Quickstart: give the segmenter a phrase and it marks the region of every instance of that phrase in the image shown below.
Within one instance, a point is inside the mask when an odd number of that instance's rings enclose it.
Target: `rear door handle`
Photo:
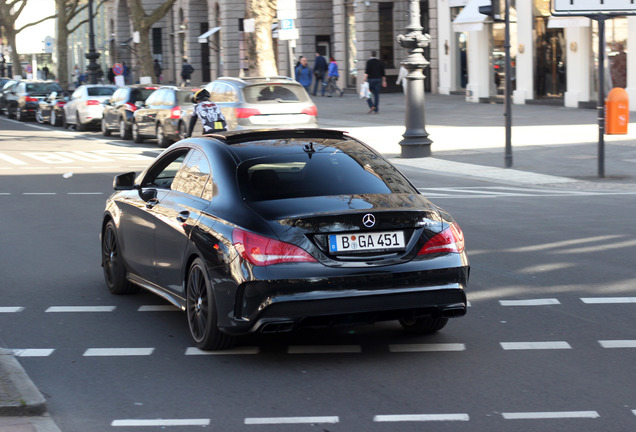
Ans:
[[[178,214],[177,219],[178,220],[183,223],[185,223],[189,217],[190,213],[189,211],[183,211]]]

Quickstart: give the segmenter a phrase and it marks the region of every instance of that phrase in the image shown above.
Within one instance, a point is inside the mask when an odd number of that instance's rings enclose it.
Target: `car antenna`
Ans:
[[[315,147],[314,149],[314,144],[311,140],[309,143],[310,144],[306,144],[303,146],[303,150],[307,153],[309,154],[309,158],[311,159],[312,154],[316,152]]]

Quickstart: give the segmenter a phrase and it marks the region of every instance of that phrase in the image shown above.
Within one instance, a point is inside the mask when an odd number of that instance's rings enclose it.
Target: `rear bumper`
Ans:
[[[234,316],[230,323],[220,323],[221,330],[231,334],[239,334],[255,332],[282,332],[304,327],[329,327],[337,325],[351,325],[428,316],[449,318],[463,316],[467,308],[465,289],[468,277],[468,267],[445,270],[434,275],[412,275],[406,279],[390,277],[386,278],[370,275],[366,277],[355,277],[347,281],[334,279],[325,280],[263,281],[247,283],[240,286],[236,294]]]

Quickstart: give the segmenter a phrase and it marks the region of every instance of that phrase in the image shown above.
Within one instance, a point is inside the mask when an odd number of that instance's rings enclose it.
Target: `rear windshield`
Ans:
[[[114,93],[115,89],[114,88],[106,87],[88,87],[87,90],[89,96],[110,96]]]
[[[40,83],[30,83],[26,84],[26,91],[30,93],[37,93],[48,94],[54,91],[62,91],[61,87],[56,83],[46,82]]]
[[[305,102],[309,100],[307,93],[302,86],[298,85],[282,84],[266,84],[261,84],[246,86],[243,90],[244,97],[247,103],[266,103],[289,102]]]
[[[130,101],[128,102],[134,103],[138,101],[144,101],[157,89],[155,88],[150,88],[146,89],[133,89],[131,93]]]
[[[418,193],[411,185],[392,165],[365,149],[360,152],[347,152],[334,148],[329,148],[312,154],[304,152],[289,154],[280,154],[253,159],[240,164],[238,171],[239,182],[243,196],[247,201],[262,201],[280,199],[321,196],[350,195],[360,194]]]

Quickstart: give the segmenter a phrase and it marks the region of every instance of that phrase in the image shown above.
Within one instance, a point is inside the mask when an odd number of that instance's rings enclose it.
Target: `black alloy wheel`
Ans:
[[[25,121],[25,117],[22,112],[18,104],[18,106],[15,107],[15,113],[14,115],[16,119],[17,120],[22,122]]]
[[[139,127],[137,123],[133,121],[132,130],[132,138],[135,143],[142,143],[144,140],[139,131]]]
[[[129,140],[132,138],[131,129],[127,127],[125,119],[121,118],[119,122],[119,128],[120,138],[125,140]]]
[[[40,107],[38,107],[36,111],[35,118],[36,122],[40,124],[44,124],[44,119],[42,113],[42,111]]]
[[[166,136],[165,131],[162,125],[158,123],[156,131],[156,135],[158,143],[159,146],[163,148],[168,147],[171,143],[170,139]]]
[[[76,130],[79,131],[85,131],[87,127],[87,126],[81,123],[80,115],[79,112],[76,112]]]
[[[233,342],[232,337],[221,332],[217,326],[217,314],[212,287],[207,275],[204,263],[201,259],[197,258],[192,264],[188,273],[186,308],[189,327],[191,335],[195,342],[197,347],[202,350],[218,350],[228,348]]]
[[[49,122],[51,126],[58,126],[59,124],[59,119],[57,116],[55,109],[52,109],[50,113],[50,115]]]
[[[434,333],[443,328],[448,323],[448,318],[422,317],[421,318],[407,319],[403,319],[399,321],[405,331],[409,333],[420,334],[429,334]]]
[[[126,277],[126,270],[119,246],[116,229],[114,222],[111,220],[105,226],[102,236],[102,264],[104,272],[105,281],[108,289],[112,294],[133,294],[139,292],[139,287],[129,282]]]

